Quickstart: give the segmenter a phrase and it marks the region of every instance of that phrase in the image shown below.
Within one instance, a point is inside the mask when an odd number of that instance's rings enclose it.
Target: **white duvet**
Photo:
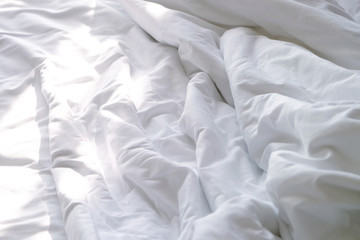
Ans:
[[[173,239],[186,240],[355,240],[360,238],[360,4],[357,0],[206,0],[80,0],[76,1],[4,0],[0,2],[0,240],[71,240],[169,240]]]

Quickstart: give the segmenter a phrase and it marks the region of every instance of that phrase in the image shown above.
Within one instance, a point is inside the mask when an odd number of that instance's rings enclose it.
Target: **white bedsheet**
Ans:
[[[4,0],[0,3],[0,239],[70,240],[155,239],[205,240],[244,239],[269,240],[360,240],[360,4],[358,0],[226,0],[222,1],[212,0],[80,0],[74,1]]]

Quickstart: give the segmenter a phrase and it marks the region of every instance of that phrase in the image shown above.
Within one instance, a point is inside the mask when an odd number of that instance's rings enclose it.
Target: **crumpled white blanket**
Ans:
[[[131,239],[138,240],[158,239],[201,240],[245,239],[268,240],[360,240],[360,4],[357,0],[321,0],[317,1],[295,0],[206,0],[86,0],[73,1],[5,0],[0,3],[0,239],[89,240]]]

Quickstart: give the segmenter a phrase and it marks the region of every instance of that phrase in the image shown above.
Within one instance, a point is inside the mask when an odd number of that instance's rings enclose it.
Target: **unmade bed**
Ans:
[[[0,240],[237,240],[360,240],[360,1],[355,0],[98,0],[0,0]]]

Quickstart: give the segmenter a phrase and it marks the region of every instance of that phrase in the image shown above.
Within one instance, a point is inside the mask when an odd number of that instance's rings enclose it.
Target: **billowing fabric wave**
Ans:
[[[71,1],[4,0],[0,4],[0,239],[90,240],[124,239],[129,240],[222,240],[226,239],[287,240],[360,240],[360,4],[355,0],[322,0],[316,1],[294,0],[207,0],[87,0]]]

